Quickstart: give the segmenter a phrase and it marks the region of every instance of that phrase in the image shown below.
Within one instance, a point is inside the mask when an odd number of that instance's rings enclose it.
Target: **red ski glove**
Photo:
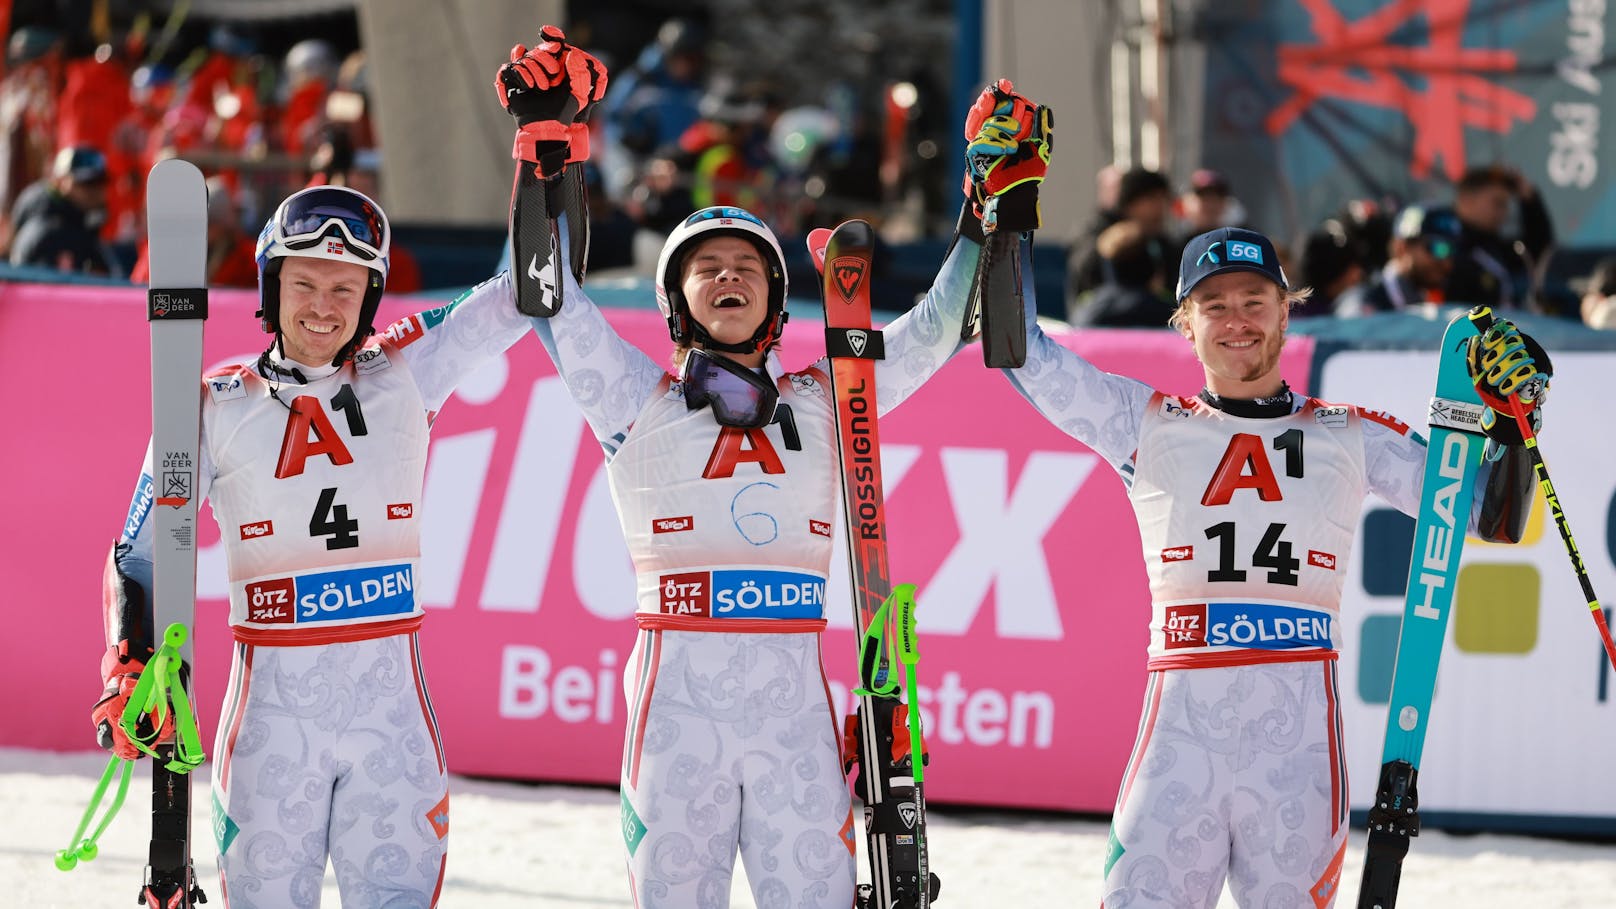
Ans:
[[[1015,92],[1011,80],[1001,79],[984,89],[967,116],[964,135],[968,139],[966,172],[963,189],[986,234],[996,230],[1031,231],[1042,225],[1037,196],[1047,171],[1053,143],[1053,111]]]
[[[143,754],[128,737],[120,724],[129,700],[145,667],[145,661],[129,654],[130,643],[126,640],[110,648],[102,659],[102,673],[106,683],[102,698],[93,706],[92,717],[100,746],[122,759],[131,760],[140,758]],[[175,729],[173,711],[167,711],[163,717],[160,733],[155,740],[150,738],[152,730],[157,728],[157,713],[153,711],[142,717],[136,731],[150,747],[173,739]]]
[[[531,49],[519,44],[511,49],[510,61],[498,69],[494,85],[502,106],[515,118],[519,126],[512,157],[537,164],[540,177],[558,176],[567,164],[589,159],[590,151],[587,121],[593,106],[603,98],[608,80],[606,69],[595,56],[566,43],[564,32],[552,25],[541,28],[540,42]]]

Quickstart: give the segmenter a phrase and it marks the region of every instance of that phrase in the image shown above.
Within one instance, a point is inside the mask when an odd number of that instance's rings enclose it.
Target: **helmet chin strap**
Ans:
[[[783,308],[772,313],[746,341],[736,343],[722,342],[715,339],[697,322],[689,317],[687,308],[685,317],[691,326],[690,333],[692,341],[699,343],[703,349],[742,354],[765,351],[779,340],[788,315]]]

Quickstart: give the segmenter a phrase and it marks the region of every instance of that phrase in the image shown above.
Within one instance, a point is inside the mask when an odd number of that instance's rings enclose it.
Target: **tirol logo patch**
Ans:
[[[825,537],[832,537],[832,527],[830,523],[813,519],[809,519],[809,531],[813,534]]]
[[[240,539],[245,540],[266,537],[273,535],[273,525],[270,519],[258,522],[240,525]]]
[[[1193,546],[1182,546],[1163,549],[1160,557],[1163,562],[1174,562],[1191,560],[1193,557]]]
[[[861,257],[843,256],[833,260],[829,267],[837,290],[845,303],[852,303],[862,286],[866,273],[866,262]]]
[[[1312,550],[1308,551],[1308,564],[1330,570],[1335,570],[1337,561],[1333,554]]]
[[[390,504],[386,507],[387,520],[399,520],[413,518],[413,503],[396,503]]]
[[[652,519],[652,533],[657,534],[689,531],[693,529],[693,515],[675,517],[657,518]]]

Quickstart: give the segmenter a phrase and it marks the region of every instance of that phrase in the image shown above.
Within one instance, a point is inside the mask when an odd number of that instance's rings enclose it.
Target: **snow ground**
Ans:
[[[453,836],[442,907],[594,909],[631,906],[622,870],[617,794],[611,790],[455,778],[453,782]],[[132,906],[140,882],[147,830],[141,815],[149,797],[149,779],[140,767],[123,812],[103,837],[100,857],[66,874],[54,869],[53,854],[67,843],[104,764],[104,755],[0,749],[0,799],[6,823],[0,826],[0,879],[13,881],[11,904],[46,909],[90,909]],[[944,881],[939,906],[957,909],[998,906],[1096,905],[1108,827],[1103,820],[998,812],[934,809],[931,815],[932,862]],[[1497,835],[1453,836],[1430,830],[1415,841],[1405,867],[1398,904],[1406,909],[1461,906],[1473,909],[1604,907],[1616,903],[1616,846]],[[192,827],[199,837],[195,858],[205,890],[217,890],[206,799],[199,797]],[[1350,840],[1339,908],[1353,904],[1362,861],[1363,832],[1354,830]],[[754,909],[743,875],[737,869],[733,908]],[[323,906],[339,906],[334,880],[328,874]],[[210,768],[197,771],[203,793]],[[1219,908],[1235,906],[1226,894]],[[868,877],[860,854],[861,879]]]

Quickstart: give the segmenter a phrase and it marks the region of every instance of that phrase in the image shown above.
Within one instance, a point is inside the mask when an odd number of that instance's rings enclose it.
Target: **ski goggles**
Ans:
[[[362,260],[370,261],[387,256],[390,240],[390,230],[380,211],[371,203],[358,194],[335,188],[318,188],[296,194],[285,202],[277,214],[276,228],[282,245],[291,250],[301,250],[314,247],[340,233],[345,240],[349,251]]]
[[[773,419],[778,401],[778,389],[767,377],[729,359],[695,347],[688,352],[680,376],[687,408],[694,410],[710,406],[719,425],[741,428],[758,428],[766,425]]]

